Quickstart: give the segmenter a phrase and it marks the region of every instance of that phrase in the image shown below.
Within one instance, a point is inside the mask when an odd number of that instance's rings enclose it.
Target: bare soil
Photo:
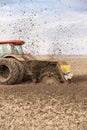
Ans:
[[[61,59],[65,59],[71,64],[72,68],[72,71],[74,75],[73,79],[71,84],[59,84],[54,86],[54,85],[39,84],[35,84],[27,82],[24,82],[20,84],[16,85],[1,85],[0,88],[0,130],[87,130],[87,57],[64,57]]]

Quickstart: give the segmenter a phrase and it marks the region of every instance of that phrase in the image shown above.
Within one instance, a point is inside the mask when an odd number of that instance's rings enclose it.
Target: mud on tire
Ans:
[[[39,81],[46,84],[56,84],[60,83],[58,75],[56,68],[50,67],[46,67],[42,69],[41,74],[39,80]]]
[[[16,83],[20,83],[22,81],[25,71],[25,65],[21,62],[17,60],[15,60],[15,62],[18,68],[19,73],[18,78],[16,82]]]
[[[4,58],[0,59],[0,84],[13,84],[17,81],[19,73],[18,68],[15,62],[15,59],[11,58]]]

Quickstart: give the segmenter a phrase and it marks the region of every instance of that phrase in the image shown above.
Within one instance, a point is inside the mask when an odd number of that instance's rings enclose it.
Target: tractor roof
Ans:
[[[0,41],[0,44],[9,44],[20,45],[24,44],[24,41],[20,40],[9,40],[5,41]]]

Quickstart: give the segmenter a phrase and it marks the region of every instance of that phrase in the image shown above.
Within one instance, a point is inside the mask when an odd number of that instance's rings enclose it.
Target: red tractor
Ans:
[[[7,41],[0,41],[0,84],[12,84],[19,83],[26,77],[32,82],[36,82],[36,83],[40,82],[51,83],[58,83],[59,81],[61,82],[65,82],[71,79],[72,78],[72,74],[70,72],[70,66],[66,63],[68,62],[62,61],[55,61],[39,60],[34,57],[30,55],[26,54],[23,53],[22,46],[24,43],[24,41],[18,40],[9,40]]]

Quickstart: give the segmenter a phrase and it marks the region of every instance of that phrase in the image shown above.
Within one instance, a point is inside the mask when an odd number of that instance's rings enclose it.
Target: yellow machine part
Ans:
[[[66,73],[71,71],[71,66],[69,65],[61,65],[60,67],[63,73]]]

